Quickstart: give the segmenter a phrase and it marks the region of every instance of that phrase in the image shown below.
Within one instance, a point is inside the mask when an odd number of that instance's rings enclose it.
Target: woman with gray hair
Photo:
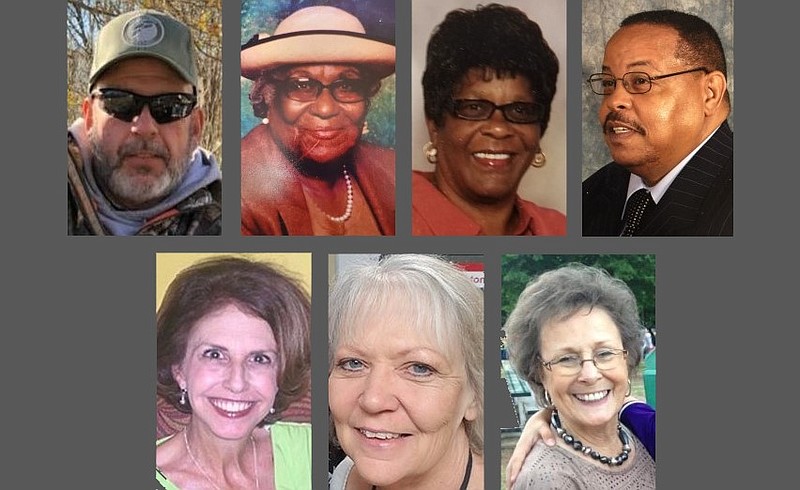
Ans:
[[[382,79],[394,73],[395,49],[393,43],[368,34],[358,18],[338,7],[315,6],[299,9],[279,23],[274,32],[257,34],[241,47],[241,74],[254,82],[250,97],[254,113],[262,122],[241,139],[241,232],[246,235],[395,235],[394,173],[395,157],[393,150],[361,141],[372,97],[378,92]]]
[[[331,435],[348,456],[334,469],[330,489],[430,488],[434,485],[442,488],[483,489],[483,294],[459,267],[439,257],[424,255],[388,255],[378,262],[355,267],[342,273],[331,290],[329,301],[329,406],[335,434]]]
[[[604,270],[579,264],[571,264],[542,274],[526,286],[505,325],[509,355],[516,370],[527,379],[540,406],[552,409],[551,424],[559,437],[555,446],[535,445],[526,459],[514,489],[571,488],[591,489],[598,488],[655,488],[655,463],[639,440],[618,422],[618,413],[631,388],[630,375],[641,360],[642,327],[639,318],[635,296],[624,282],[611,276]]]

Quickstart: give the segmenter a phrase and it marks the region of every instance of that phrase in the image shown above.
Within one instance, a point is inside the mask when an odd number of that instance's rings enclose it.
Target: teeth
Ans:
[[[213,400],[212,404],[218,408],[227,412],[240,412],[250,408],[253,404],[253,402],[243,402],[220,400]]]
[[[478,158],[498,160],[505,160],[511,158],[511,155],[507,153],[495,153],[477,152],[472,155]]]
[[[615,133],[618,134],[625,133],[631,131],[627,128],[623,127],[614,127],[610,129]]]
[[[608,390],[604,391],[592,393],[582,394],[575,394],[575,397],[582,401],[596,401],[601,399],[607,396],[609,392]]]
[[[363,429],[359,431],[367,437],[367,438],[371,438],[385,440],[401,438],[400,434],[381,432],[374,432]]]

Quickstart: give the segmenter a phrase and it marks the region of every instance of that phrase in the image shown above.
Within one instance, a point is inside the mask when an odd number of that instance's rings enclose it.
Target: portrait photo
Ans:
[[[649,1],[630,3],[584,0],[582,14],[582,232],[583,236],[733,236],[733,204],[734,0],[708,3],[685,0],[674,2]]]
[[[516,490],[531,488],[655,488],[656,330],[655,286],[656,268],[655,255],[621,255],[503,255],[502,260],[502,293],[501,371],[517,420],[517,426],[501,428],[501,484]]]
[[[567,101],[566,78],[567,68],[566,3],[558,0],[508,1],[490,5],[484,2],[413,0],[411,4],[412,28],[411,78],[412,164],[412,235],[566,235]]]
[[[243,235],[395,235],[395,41],[394,0],[321,2],[276,2],[259,0],[242,2],[241,65],[242,208],[241,231]]]

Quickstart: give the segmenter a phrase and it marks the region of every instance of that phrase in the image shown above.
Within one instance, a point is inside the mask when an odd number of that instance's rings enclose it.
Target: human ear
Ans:
[[[180,389],[186,389],[186,385],[187,385],[185,377],[183,374],[181,364],[176,364],[172,366],[172,371],[173,377],[176,381]]]
[[[438,128],[435,122],[430,119],[426,119],[426,124],[431,142],[432,142],[434,147],[436,147],[438,138]]]
[[[84,119],[84,125],[87,132],[93,125],[93,110],[94,110],[91,97],[86,97],[83,101],[81,106],[83,119]]]
[[[193,146],[198,146],[200,142],[204,125],[204,120],[205,116],[204,112],[201,108],[197,107],[192,111],[190,125],[190,130],[192,141],[196,144]]]
[[[725,98],[724,96],[727,89],[727,82],[723,73],[719,71],[713,71],[705,76],[704,97],[705,115],[711,115],[717,111],[723,103]]]

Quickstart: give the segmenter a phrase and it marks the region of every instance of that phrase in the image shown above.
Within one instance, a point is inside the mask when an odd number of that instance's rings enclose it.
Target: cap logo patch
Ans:
[[[164,26],[158,18],[147,14],[143,14],[129,20],[124,26],[122,35],[124,42],[135,47],[145,48],[153,46],[159,43],[163,39],[164,33]]]

